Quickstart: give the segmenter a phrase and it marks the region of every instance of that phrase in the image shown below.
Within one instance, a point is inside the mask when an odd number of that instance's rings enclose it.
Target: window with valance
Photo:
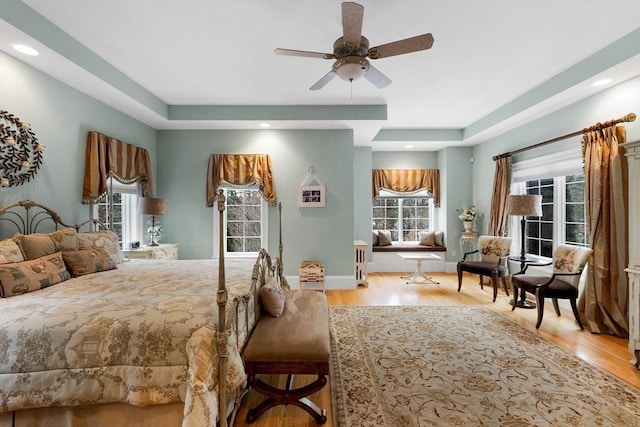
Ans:
[[[432,196],[435,208],[440,206],[440,178],[438,169],[373,169],[373,200],[379,196],[382,189],[390,190],[396,193],[413,193],[424,189]]]
[[[271,161],[270,156],[266,154],[212,154],[209,159],[206,186],[206,206],[211,208],[214,204],[217,190],[224,182],[230,186],[245,187],[256,185],[265,201],[270,204],[275,204],[277,200],[273,180]]]
[[[112,178],[124,184],[139,183],[141,196],[149,196],[153,194],[152,174],[150,156],[146,149],[127,143],[95,131],[90,131],[87,136],[85,166],[85,171],[83,185],[82,203],[93,204],[106,195],[109,190],[109,179]]]

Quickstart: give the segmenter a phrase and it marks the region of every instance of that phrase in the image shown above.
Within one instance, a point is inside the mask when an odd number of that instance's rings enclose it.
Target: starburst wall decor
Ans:
[[[38,142],[36,136],[28,122],[21,121],[18,117],[0,109],[0,187],[18,186],[27,182],[34,178],[42,162],[44,146]]]

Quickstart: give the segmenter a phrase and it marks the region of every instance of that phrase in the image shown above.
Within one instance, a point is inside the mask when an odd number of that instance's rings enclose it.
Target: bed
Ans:
[[[260,314],[259,290],[267,275],[274,274],[282,280],[279,258],[273,261],[263,249],[256,260],[221,257],[217,260],[121,260],[111,231],[82,231],[82,226],[68,226],[50,209],[28,200],[0,209],[0,219],[8,219],[22,230],[12,240],[29,255],[27,261],[0,264],[3,297],[0,304],[0,426],[83,425],[189,426],[228,425],[246,388],[246,380],[240,354]],[[13,295],[7,266],[20,265],[32,271],[34,262],[40,269],[46,260],[49,277],[61,278],[60,283]],[[45,234],[32,232],[45,221],[47,217],[58,229]],[[38,257],[43,251],[39,244],[53,239],[56,252]],[[11,260],[11,251],[2,250],[0,262]],[[88,270],[81,257],[94,252]],[[217,204],[222,216],[224,198]],[[24,209],[26,213],[13,215],[16,209]],[[73,252],[73,237],[78,245],[77,252]],[[50,270],[66,268],[66,273]]]

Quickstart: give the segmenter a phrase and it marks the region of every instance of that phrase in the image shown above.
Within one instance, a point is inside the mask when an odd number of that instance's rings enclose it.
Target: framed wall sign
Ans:
[[[307,186],[302,186],[298,187],[298,207],[325,207],[325,202],[326,194],[324,185],[311,185]]]

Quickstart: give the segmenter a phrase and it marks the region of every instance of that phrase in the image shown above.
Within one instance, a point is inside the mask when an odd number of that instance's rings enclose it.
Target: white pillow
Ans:
[[[419,239],[419,243],[420,245],[433,246],[435,245],[435,232],[431,231],[429,232],[419,232],[418,235]]]
[[[379,246],[388,246],[392,244],[391,235],[391,231],[383,230],[379,230],[378,233],[378,242]]]

